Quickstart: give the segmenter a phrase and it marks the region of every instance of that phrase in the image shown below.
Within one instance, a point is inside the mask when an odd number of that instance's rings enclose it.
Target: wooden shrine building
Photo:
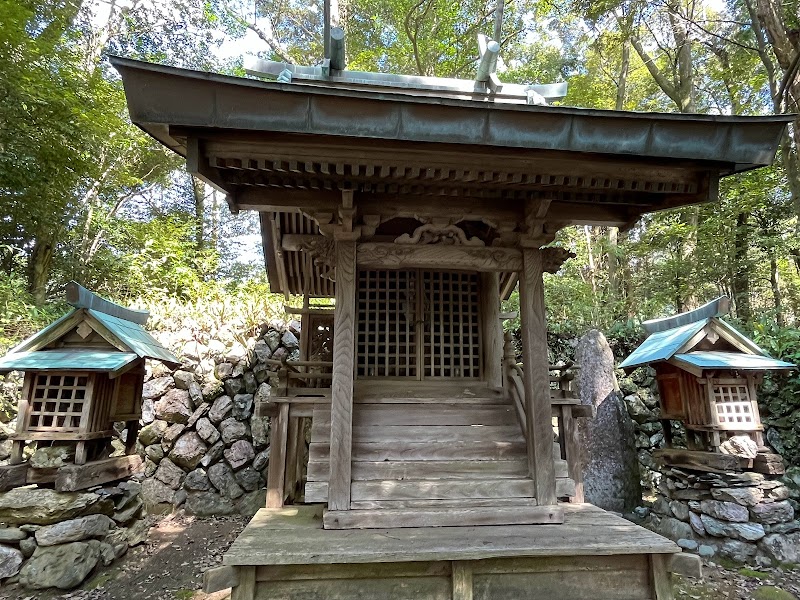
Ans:
[[[540,105],[554,91],[448,80],[435,88],[427,78],[351,75],[333,67],[267,66],[278,82],[239,78],[112,58],[123,79],[132,121],[187,161],[187,170],[225,193],[231,210],[258,210],[270,283],[277,292],[335,299],[332,360],[328,370],[311,359],[294,365],[265,410],[273,416],[267,503],[227,553],[221,570],[210,572],[208,590],[234,585],[233,600],[283,598],[586,598],[671,598],[668,576],[679,548],[669,541],[588,504],[559,502],[575,493],[573,474],[554,451],[554,398],[569,396],[552,389],[547,353],[543,274],[557,271],[568,253],[549,246],[559,228],[580,223],[628,228],[645,212],[715,201],[720,177],[770,164],[789,116],[743,117],[630,113]],[[500,303],[519,284],[523,367],[504,371]],[[302,467],[303,449],[295,419],[312,418],[305,506],[283,506]],[[558,437],[574,435],[570,418]]]
[[[764,446],[756,390],[766,372],[796,369],[794,364],[772,358],[755,343],[721,318],[729,312],[729,298],[722,297],[695,310],[670,317],[643,322],[643,326],[649,337],[619,366],[627,371],[650,364],[655,370],[659,391],[659,404],[667,448],[657,451],[656,458],[666,464],[703,470],[752,468],[767,473],[783,472],[780,456],[773,454]],[[721,443],[734,436],[748,436],[752,442],[752,451],[748,457],[728,457],[719,455]],[[688,451],[673,448],[671,422],[680,421],[686,431]]]
[[[145,359],[158,360],[173,368],[179,365],[179,360],[143,328],[149,316],[147,312],[129,309],[100,298],[73,281],[67,286],[67,300],[74,309],[10,350],[0,361],[0,373],[24,371],[22,396],[18,409],[17,429],[13,436],[10,464],[0,467],[0,491],[32,483],[53,483],[58,491],[75,491],[126,477],[140,469],[142,460],[134,450],[142,412],[142,390],[145,373]],[[59,467],[36,468],[23,460],[23,446],[28,441],[36,442],[38,450],[51,445],[68,446],[72,461]],[[111,441],[115,436],[114,423],[123,423],[127,432],[125,455],[112,457]]]

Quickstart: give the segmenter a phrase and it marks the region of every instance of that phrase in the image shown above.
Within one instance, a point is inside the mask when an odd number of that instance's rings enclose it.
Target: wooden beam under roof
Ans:
[[[430,198],[407,196],[395,194],[358,193],[354,197],[354,201],[361,214],[381,215],[382,220],[397,217],[425,217],[442,215],[444,211],[448,216],[468,220],[483,220],[489,224],[502,222],[516,224],[524,219],[523,203],[519,201],[506,201],[500,202],[496,199],[458,198],[445,198],[434,202]],[[298,210],[308,215],[334,212],[338,205],[338,193],[334,191],[261,188],[251,187],[237,191],[237,202],[240,210],[255,210],[265,212],[293,212]],[[588,203],[563,203],[553,202],[548,212],[547,221],[565,226],[571,224],[589,224],[609,226],[621,226],[640,216],[646,208]]]
[[[186,169],[188,173],[215,189],[223,193],[230,210],[234,214],[238,214],[238,208],[235,202],[230,183],[226,182],[225,179],[217,168],[210,165],[209,160],[205,153],[201,140],[196,137],[191,136],[186,139]]]
[[[541,173],[552,177],[563,176],[612,181],[615,186],[618,180],[676,184],[696,183],[700,174],[716,168],[714,164],[699,165],[696,161],[672,159],[655,159],[638,156],[623,158],[617,156],[554,150],[459,146],[443,143],[417,142],[398,143],[387,140],[353,140],[320,136],[321,140],[314,142],[288,134],[270,134],[268,151],[263,140],[248,133],[230,132],[223,137],[218,133],[194,132],[206,140],[204,148],[209,158],[248,160],[260,169],[267,163],[294,163],[296,172],[309,172],[309,165],[333,167],[333,173],[336,165],[360,165],[365,167],[396,169],[402,168],[419,169],[419,173],[453,171]],[[183,131],[173,128],[175,135]],[[727,165],[720,164],[717,168],[722,169]]]

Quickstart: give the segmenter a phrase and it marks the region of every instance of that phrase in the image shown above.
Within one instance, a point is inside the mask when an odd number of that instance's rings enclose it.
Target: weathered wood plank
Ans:
[[[293,565],[261,566],[256,569],[256,581],[301,581],[327,579],[358,579],[373,575],[402,578],[411,577],[449,577],[451,573],[450,561],[430,561],[421,562],[381,563],[373,566],[362,564],[346,564],[314,565],[311,569],[306,565]]]
[[[298,471],[298,441],[299,437],[302,433],[299,428],[299,420],[287,414],[288,425],[287,430],[286,457],[286,464],[284,478],[284,498],[293,498],[297,483],[302,474]]]
[[[374,481],[354,481],[351,487],[351,497],[352,501],[373,500],[440,499],[471,498],[535,497],[533,481],[527,479],[492,479],[470,480]],[[328,484],[321,482],[308,482],[306,486],[306,502],[323,502],[327,499]]]
[[[620,569],[609,571],[566,571],[554,573],[542,572],[517,572],[477,575],[473,575],[474,596],[475,600],[517,600],[531,597],[531,590],[535,590],[535,598],[551,598],[561,600],[584,600],[588,598],[595,600],[652,600],[648,587],[647,571],[643,569],[635,570],[626,570]]]
[[[546,505],[555,504],[557,500],[554,462],[552,450],[553,432],[551,422],[551,413],[544,299],[542,253],[540,249],[524,248],[522,252],[523,260],[519,286],[522,327],[522,352],[525,365],[524,376],[528,454],[532,476],[535,483],[535,495],[540,504]]]
[[[138,455],[127,455],[119,457],[110,458],[81,465],[67,465],[58,469],[55,481],[56,490],[64,492],[85,489],[93,486],[128,477],[139,470],[142,465],[142,458]]]
[[[673,593],[670,573],[668,570],[671,559],[671,555],[657,554],[650,555],[650,570],[652,597],[655,600],[673,600]]]
[[[524,441],[518,425],[502,425],[498,426],[490,425],[467,425],[463,426],[455,425],[383,426],[368,425],[352,427],[353,443],[398,442],[402,443],[447,442],[470,442],[500,440],[512,442],[516,441],[520,442]],[[313,439],[321,439],[325,432],[322,424],[316,424],[311,426]]]
[[[563,510],[556,506],[543,507],[537,506],[493,506],[495,507],[445,508],[425,508],[366,510],[328,511],[322,516],[325,529],[380,529],[414,527],[451,527],[543,524],[563,523],[564,517]]]
[[[561,411],[561,419],[559,423],[561,427],[560,435],[563,441],[569,475],[574,483],[574,492],[572,495],[572,501],[580,503],[584,502],[583,474],[583,466],[581,462],[581,451],[577,423],[574,418],[574,414],[569,407],[560,407]]]
[[[481,277],[481,293],[482,297],[481,308],[483,312],[484,342],[485,379],[489,386],[498,388],[502,386],[503,380],[502,368],[503,352],[503,333],[500,318],[500,282],[498,273],[483,273]]]
[[[643,573],[645,585],[648,581],[649,557],[645,554],[619,554],[611,556],[582,556],[579,560],[572,556],[561,556],[539,557],[533,559],[523,556],[511,558],[492,558],[472,561],[474,575],[513,573],[558,573],[581,572],[616,571],[639,571]]]
[[[359,267],[372,268],[406,269],[421,268],[440,268],[444,265],[451,269],[459,269],[486,272],[504,272],[520,270],[522,265],[520,250],[509,248],[464,246],[435,244],[427,245],[405,245],[389,243],[363,243],[358,246],[357,261]]]
[[[352,481],[368,480],[409,479],[458,479],[484,477],[496,478],[523,477],[527,475],[527,461],[523,459],[514,460],[482,461],[469,460],[433,461],[354,461],[352,465]],[[326,461],[310,461],[308,467],[308,481],[326,481],[328,476],[328,465]]]
[[[271,426],[270,447],[270,456],[267,481],[266,507],[271,508],[279,508],[283,506],[285,481],[289,405],[282,402],[277,417],[273,419]]]
[[[467,561],[453,561],[452,566],[452,600],[473,600],[473,575],[471,563]]]
[[[333,358],[334,356],[331,405],[330,488],[328,503],[331,510],[348,510],[350,502],[354,363],[355,341],[354,335],[356,314],[356,241],[336,241],[336,295]]]
[[[653,455],[655,460],[663,464],[711,472],[740,471],[751,468],[753,461],[749,459],[736,456],[713,452],[689,450],[674,448],[665,448],[654,451]]]
[[[206,570],[203,574],[203,589],[204,593],[209,594],[237,586],[239,583],[238,568],[229,566],[221,566]]]
[[[376,563],[436,560],[466,560],[524,556],[538,557],[655,554],[673,554],[680,550],[673,542],[613,515],[586,504],[561,504],[565,514],[565,524],[553,526],[533,525],[431,528],[397,528],[389,536],[371,530],[324,530],[312,507],[293,507],[294,516],[289,515],[286,508],[280,511],[262,509],[225,554],[223,565],[337,564]]]
[[[452,442],[448,443],[426,442],[418,443],[376,442],[364,443],[358,442],[353,445],[353,460],[364,461],[431,460],[503,460],[525,456],[525,442],[485,441],[476,442]],[[329,455],[329,444],[313,442],[310,445],[310,460],[325,460]]]
[[[255,566],[240,566],[238,569],[239,582],[237,586],[232,589],[231,600],[255,600],[256,596],[256,580],[255,578],[256,570]]]
[[[435,399],[440,403],[462,404],[463,402],[496,400],[500,403],[506,402],[501,393],[488,387],[486,383],[482,382],[437,381],[433,380],[421,382],[382,380],[378,382],[366,380],[357,381],[355,389],[355,396],[357,401],[368,403],[379,403],[387,399],[394,399],[403,403],[418,403],[426,400]]]
[[[450,600],[451,588],[449,577],[406,577],[401,582],[392,578],[379,578],[376,573],[375,577],[356,579],[345,579],[290,581],[273,581],[259,584],[255,600],[278,600],[313,599],[342,600],[390,598],[394,600]]]
[[[353,427],[373,425],[388,426],[448,425],[516,425],[516,419],[512,406],[486,405],[463,405],[455,404],[421,405],[415,403],[361,404],[353,417]],[[330,426],[330,411],[322,407],[314,414],[314,425]]]
[[[425,508],[445,508],[449,507],[462,508],[478,508],[504,506],[538,506],[535,498],[460,498],[451,500],[439,499],[409,500],[379,500],[357,501],[351,502],[351,509],[384,509]]]

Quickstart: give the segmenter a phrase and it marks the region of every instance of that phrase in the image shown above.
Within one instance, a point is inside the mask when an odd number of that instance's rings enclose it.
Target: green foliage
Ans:
[[[7,350],[63,315],[68,307],[60,303],[52,303],[42,307],[36,306],[27,292],[24,279],[11,273],[0,272],[0,355],[4,354]]]

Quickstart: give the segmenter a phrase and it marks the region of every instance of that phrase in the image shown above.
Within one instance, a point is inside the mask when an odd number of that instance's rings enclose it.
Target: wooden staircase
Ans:
[[[439,525],[487,525],[559,522],[557,507],[539,507],[534,496],[534,484],[529,474],[525,440],[513,406],[498,393],[483,387],[455,388],[451,385],[390,392],[386,385],[372,390],[365,386],[358,390],[354,403],[351,500],[350,511],[329,511],[325,517],[325,528],[407,527]],[[329,467],[330,407],[318,404],[314,409],[305,502],[326,502]],[[566,461],[557,456],[556,470],[565,496],[570,492]]]

